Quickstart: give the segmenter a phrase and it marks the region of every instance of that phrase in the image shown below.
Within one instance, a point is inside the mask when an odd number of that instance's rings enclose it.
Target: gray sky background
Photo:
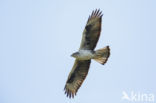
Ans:
[[[152,93],[156,95],[156,85],[155,81],[156,75],[156,19],[156,0],[76,0],[23,0],[0,0],[0,103],[124,103],[128,101],[121,101],[122,91],[131,92],[131,91],[145,93]],[[106,65],[102,65],[94,61],[92,61],[88,76],[79,90],[75,99],[67,99],[64,93],[63,89],[69,73],[74,63],[74,58],[70,57],[73,52],[77,51],[80,45],[83,30],[88,18],[92,11],[97,8],[100,8],[103,12],[102,29],[101,36],[96,49],[109,45],[111,49],[111,55]]]

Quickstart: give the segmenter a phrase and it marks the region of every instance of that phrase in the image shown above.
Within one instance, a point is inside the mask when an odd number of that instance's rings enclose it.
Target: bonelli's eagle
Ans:
[[[86,25],[82,35],[82,39],[80,47],[78,51],[78,52],[73,53],[71,56],[75,58],[75,62],[71,71],[66,82],[64,90],[65,90],[65,95],[66,93],[67,97],[72,98],[70,97],[74,98],[74,94],[75,96],[77,92],[80,87],[85,79],[88,73],[89,67],[90,67],[91,59],[92,59],[102,64],[105,64],[110,54],[110,51],[109,46],[107,46],[101,49],[95,50],[93,49],[95,48],[100,36],[101,29],[102,17],[103,16],[101,11],[96,9],[92,13],[89,17]]]

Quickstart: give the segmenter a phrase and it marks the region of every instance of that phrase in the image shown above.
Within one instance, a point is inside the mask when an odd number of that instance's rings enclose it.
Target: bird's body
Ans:
[[[87,23],[83,32],[82,37],[81,44],[78,52],[73,53],[71,56],[75,58],[75,62],[71,71],[66,82],[65,89],[64,87],[65,93],[66,95],[67,93],[67,97],[74,97],[76,94],[81,85],[85,79],[88,73],[91,61],[91,59],[93,59],[101,64],[105,64],[107,61],[110,54],[110,51],[109,46],[107,46],[101,49],[95,50],[94,50],[99,39],[101,30],[102,14],[103,13],[99,11],[101,10],[96,10],[92,12],[92,13],[89,17]]]
[[[94,51],[90,50],[79,50],[79,51],[75,53],[74,52],[72,56],[79,60],[89,60],[94,58]],[[74,54],[75,54],[75,55],[74,56]]]

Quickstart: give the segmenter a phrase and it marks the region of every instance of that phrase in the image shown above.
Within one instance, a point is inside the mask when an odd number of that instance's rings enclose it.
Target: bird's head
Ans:
[[[79,52],[76,52],[71,55],[71,56],[75,58],[77,58],[79,56]]]

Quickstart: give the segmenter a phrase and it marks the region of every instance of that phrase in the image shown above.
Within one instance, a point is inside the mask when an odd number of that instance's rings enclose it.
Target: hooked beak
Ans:
[[[71,57],[74,57],[73,53],[72,55],[71,53]]]
[[[77,57],[78,53],[79,52],[76,52],[71,55],[71,56],[75,58]]]

